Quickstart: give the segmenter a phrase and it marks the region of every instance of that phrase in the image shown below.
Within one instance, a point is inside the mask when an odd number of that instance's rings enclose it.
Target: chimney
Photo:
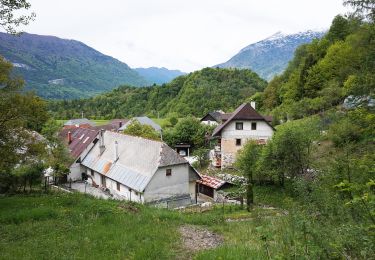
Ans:
[[[119,157],[118,152],[118,143],[119,142],[115,141],[114,146],[115,146],[114,149],[114,162],[116,162],[117,161]]]
[[[100,130],[99,139],[99,145],[100,155],[103,154],[104,150],[105,150],[104,137],[104,129],[102,129]]]
[[[72,136],[71,131],[68,131],[68,144],[71,144],[72,140]]]
[[[250,104],[253,109],[256,109],[256,102],[255,101],[251,101]]]

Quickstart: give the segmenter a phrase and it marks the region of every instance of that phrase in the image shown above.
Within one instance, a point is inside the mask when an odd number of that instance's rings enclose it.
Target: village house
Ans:
[[[70,172],[67,177],[67,180],[70,181],[82,180],[83,176],[82,175],[83,170],[81,165],[81,161],[88,152],[98,140],[98,136],[99,130],[79,127],[69,128],[64,129],[59,132],[59,136],[67,145],[70,155],[75,161],[69,166]]]
[[[186,205],[196,201],[197,192],[196,187],[196,181],[201,178],[197,172],[190,166],[190,164],[175,151],[163,142],[107,131],[101,131],[99,135],[99,139],[83,159],[81,163],[82,169],[88,176],[88,182],[95,186],[107,189],[113,194],[120,198],[142,203],[169,201],[174,201],[178,200],[178,205]]]
[[[252,107],[248,102],[241,105],[231,114],[229,118],[215,128],[212,135],[212,138],[217,139],[217,145],[214,150],[209,153],[214,166],[223,168],[231,166],[234,163],[237,153],[248,140],[254,140],[260,144],[265,144],[272,136],[275,130],[266,118],[259,114],[255,109],[255,103],[252,102]]]
[[[123,124],[118,130],[119,131],[124,131],[128,126],[129,125],[134,121],[138,121],[141,125],[147,125],[151,126],[154,130],[160,133],[161,133],[162,129],[161,126],[156,123],[151,119],[149,117],[143,116],[141,117],[135,117],[128,121]]]
[[[220,111],[215,111],[207,113],[204,117],[200,120],[202,124],[211,125],[218,125],[224,122],[229,118],[231,114],[229,113],[224,113],[223,111],[219,110]]]
[[[71,128],[81,127],[84,128],[90,128],[95,126],[95,123],[94,123],[86,118],[82,118],[78,119],[71,119],[66,122],[65,122],[63,127],[64,129]]]

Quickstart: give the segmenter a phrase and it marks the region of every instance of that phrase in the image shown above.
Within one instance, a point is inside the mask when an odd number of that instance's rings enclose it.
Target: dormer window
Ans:
[[[236,128],[236,130],[243,130],[243,122],[236,122],[235,126]]]

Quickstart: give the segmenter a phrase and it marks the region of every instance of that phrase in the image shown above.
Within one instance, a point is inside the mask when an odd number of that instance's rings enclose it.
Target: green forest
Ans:
[[[138,88],[126,86],[122,86],[110,92],[99,95],[88,99],[56,101],[49,102],[49,108],[52,112],[55,118],[62,119],[80,117],[82,111],[86,117],[94,119],[101,119],[124,118],[141,115],[168,117],[172,115],[179,117],[191,115],[199,117],[210,111],[217,110],[231,111],[241,104],[244,100],[248,100],[251,96],[257,92],[263,91],[268,83],[250,70],[207,68],[182,76],[178,77],[171,82],[160,86],[153,86],[146,88]]]

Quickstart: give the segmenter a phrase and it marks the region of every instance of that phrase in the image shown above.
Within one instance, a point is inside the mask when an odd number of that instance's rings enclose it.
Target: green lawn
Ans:
[[[303,233],[297,227],[293,231],[288,226],[289,216],[278,209],[271,209],[256,205],[250,214],[238,206],[227,206],[224,211],[220,205],[212,211],[201,213],[184,213],[115,201],[109,201],[97,199],[80,194],[53,193],[49,195],[19,195],[0,198],[0,259],[48,259],[53,258],[78,259],[188,259],[192,256],[196,259],[267,259],[268,255],[273,258],[295,257],[299,259],[304,258]],[[199,225],[224,236],[224,244],[217,248],[204,251],[194,254],[183,249],[180,235],[177,231],[180,226],[186,224]],[[286,203],[288,199],[278,195],[273,196],[273,189],[257,190],[258,195],[257,200],[271,201],[278,196],[280,204]],[[244,219],[244,221],[222,221],[225,219]],[[294,244],[294,250],[289,249]]]

